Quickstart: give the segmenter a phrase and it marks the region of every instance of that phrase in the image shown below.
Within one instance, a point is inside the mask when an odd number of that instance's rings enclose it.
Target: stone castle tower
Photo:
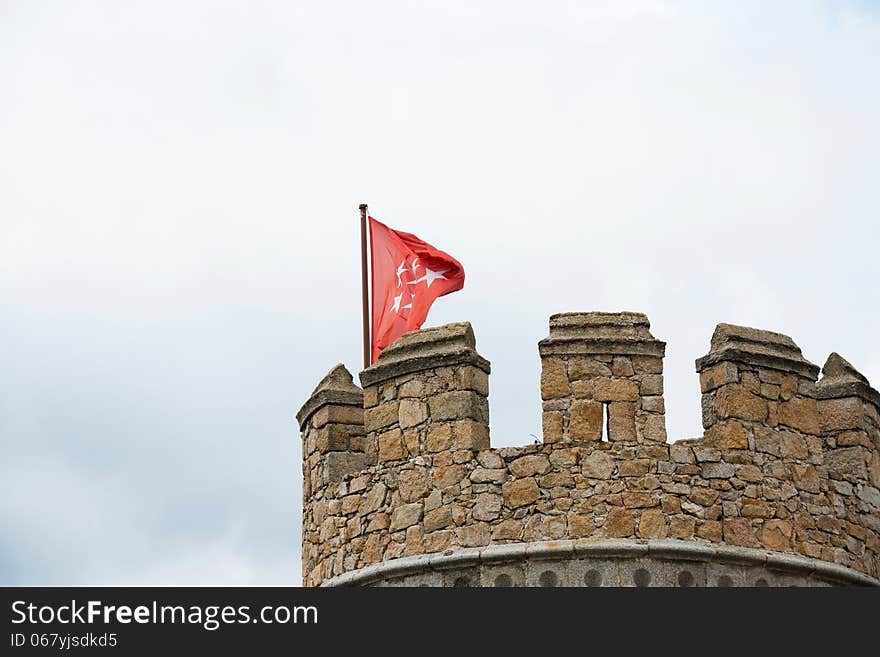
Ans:
[[[555,586],[758,586],[879,584],[880,569],[880,394],[845,360],[833,352],[820,373],[787,335],[719,323],[708,354],[696,361],[702,393],[703,438],[667,443],[662,373],[665,343],[653,337],[643,313],[563,313],[550,318],[550,336],[540,342],[543,444],[493,450],[489,437],[489,362],[477,353],[471,325],[460,323],[408,333],[384,351],[376,363],[360,374],[361,389],[341,364],[329,372],[297,414],[304,444],[303,580],[305,585]]]

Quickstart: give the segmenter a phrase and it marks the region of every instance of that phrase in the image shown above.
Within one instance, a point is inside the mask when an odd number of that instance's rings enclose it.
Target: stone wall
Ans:
[[[341,581],[392,563],[419,562],[420,556],[491,552],[563,542],[575,552],[622,541],[645,545],[679,542],[689,554],[737,550],[753,559],[790,555],[870,578],[880,577],[880,396],[848,362],[832,353],[817,384],[818,368],[806,361],[792,339],[779,334],[723,324],[716,328],[709,353],[698,361],[705,435],[699,439],[666,443],[662,367],[665,344],[652,337],[646,316],[635,313],[573,313],[552,316],[549,337],[540,343],[543,444],[492,450],[488,430],[488,362],[477,353],[472,329],[466,322],[407,334],[384,351],[377,363],[361,373],[362,391],[340,365],[321,382],[298,415],[304,439],[303,581],[307,585]]]

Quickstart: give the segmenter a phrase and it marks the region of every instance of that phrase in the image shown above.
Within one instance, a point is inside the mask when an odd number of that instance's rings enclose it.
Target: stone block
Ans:
[[[453,423],[453,444],[456,449],[464,449],[478,451],[488,449],[490,445],[489,429],[486,423],[480,421],[468,420],[464,420]]]
[[[547,473],[550,469],[550,464],[547,456],[541,454],[539,455],[525,455],[513,461],[509,464],[509,470],[516,478],[524,478]]]
[[[660,396],[649,396],[641,398],[641,406],[642,410],[654,413],[658,413],[662,414],[665,413],[665,404],[664,397]]]
[[[562,441],[563,437],[563,416],[561,412],[557,411],[547,411],[542,414],[542,428],[543,442],[548,444]]]
[[[667,439],[667,435],[665,421],[665,415],[661,414],[649,414],[643,415],[642,434],[642,438],[646,441],[665,443]]]
[[[593,517],[589,515],[570,515],[568,521],[569,535],[573,538],[583,538],[591,536],[595,530],[595,523]]]
[[[830,474],[835,477],[843,477],[850,476],[859,479],[867,479],[868,474],[865,457],[865,450],[860,447],[847,447],[827,451],[825,454],[825,463],[828,468]]]
[[[562,359],[548,358],[542,358],[541,386],[541,395],[544,400],[559,398],[568,396],[570,394],[569,383],[565,363]]]
[[[403,458],[404,454],[403,437],[400,428],[396,428],[379,435],[377,439],[379,452],[378,455],[379,461],[385,461],[398,460]]]
[[[589,478],[600,479],[609,479],[613,472],[615,465],[615,460],[604,451],[594,451],[582,459],[581,464],[581,469],[584,476]]]
[[[418,503],[407,504],[400,506],[394,510],[391,516],[390,530],[393,532],[409,527],[418,523],[422,516],[422,505],[419,501]]]
[[[648,459],[636,459],[632,460],[623,460],[618,463],[618,475],[624,477],[643,476],[648,473],[652,462]]]
[[[715,395],[715,413],[719,419],[734,418],[751,421],[762,422],[767,419],[767,402],[763,398],[735,385],[731,385],[721,388]]]
[[[611,374],[615,377],[629,377],[634,375],[634,371],[632,361],[627,356],[614,356],[612,362]]]
[[[327,405],[320,408],[313,413],[310,419],[311,424],[315,429],[320,428],[329,423],[348,424],[363,424],[365,420],[363,408],[350,405]]]
[[[606,537],[613,538],[624,538],[633,536],[635,532],[635,520],[632,512],[618,507],[613,507],[609,512],[605,520],[603,527],[603,533]]]
[[[502,484],[502,492],[505,506],[509,508],[514,509],[534,503],[540,498],[540,492],[534,478],[530,477],[529,478],[517,480]]]
[[[645,374],[647,375],[642,375],[640,385],[639,384],[640,395],[647,396],[662,395],[664,390],[663,380],[663,376],[658,374]]]
[[[717,423],[708,428],[705,433],[705,444],[720,449],[748,449],[748,438],[741,423],[733,420]]]
[[[595,381],[595,400],[604,402],[625,401],[635,401],[639,399],[639,386],[635,381],[623,379],[600,378]]]
[[[588,358],[572,357],[568,363],[568,370],[570,379],[574,381],[594,379],[600,377],[608,377],[612,375],[612,369],[605,364],[592,358]]]
[[[454,376],[454,384],[457,389],[465,389],[472,390],[483,396],[489,396],[489,387],[488,374],[480,368],[469,366],[463,366],[455,369]]]
[[[572,440],[577,442],[586,441],[601,440],[603,425],[604,405],[598,402],[579,400],[572,403],[570,413],[569,434]]]
[[[319,452],[324,453],[332,451],[348,451],[350,446],[350,436],[352,432],[363,433],[363,425],[353,425],[327,424],[316,431],[316,447]]]
[[[701,391],[705,393],[727,384],[738,382],[738,371],[736,366],[731,362],[723,362],[700,372],[700,379]]]
[[[449,424],[440,423],[438,424],[433,424],[428,427],[426,438],[426,451],[430,453],[445,451],[451,448],[453,443],[452,428]]]
[[[860,398],[852,397],[837,399],[824,399],[818,401],[818,409],[821,428],[823,432],[841,431],[848,429],[864,429],[864,421],[863,403]]]
[[[734,475],[735,469],[733,465],[722,462],[706,462],[701,467],[703,477],[707,479],[728,479]]]
[[[632,355],[631,360],[636,374],[662,374],[663,364],[662,358],[654,356],[642,355]]]
[[[753,530],[749,519],[740,517],[728,518],[723,520],[723,539],[725,543],[732,545],[757,548],[761,546]]]
[[[816,399],[795,397],[788,401],[779,404],[778,411],[779,414],[778,419],[779,423],[798,430],[807,434],[818,435],[820,431],[818,409]]]
[[[423,524],[425,532],[433,532],[445,528],[452,524],[452,520],[451,509],[449,505],[445,505],[432,510],[425,513]]]
[[[637,437],[635,422],[635,416],[637,407],[637,403],[623,402],[613,402],[608,404],[608,436],[610,441],[635,441]]]
[[[399,423],[402,429],[414,427],[426,421],[428,417],[428,409],[425,403],[415,399],[401,399],[399,403]]]
[[[791,551],[794,546],[794,530],[792,526],[788,521],[776,519],[765,521],[762,528],[761,537],[764,547],[772,550],[783,551]]]
[[[399,411],[399,401],[391,401],[366,410],[363,413],[365,428],[367,432],[372,432],[397,424]]]
[[[360,471],[367,467],[368,463],[368,458],[366,454],[359,452],[330,452],[324,458],[324,463],[323,476],[325,485],[341,480],[346,475]]]
[[[639,522],[638,531],[639,537],[643,539],[665,539],[668,535],[668,527],[664,513],[661,509],[647,509],[642,512]]]
[[[493,521],[501,514],[502,498],[499,494],[484,493],[477,496],[472,512],[473,518],[480,521]]]
[[[472,419],[488,423],[488,408],[485,398],[472,391],[463,390],[435,394],[428,398],[430,417],[432,422],[448,420]]]

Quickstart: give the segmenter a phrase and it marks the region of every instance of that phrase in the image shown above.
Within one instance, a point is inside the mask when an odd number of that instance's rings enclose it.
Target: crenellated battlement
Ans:
[[[303,576],[304,584],[641,585],[878,583],[880,565],[880,395],[850,363],[833,352],[822,370],[805,359],[791,337],[722,323],[715,329],[708,354],[695,361],[702,394],[703,438],[667,443],[663,381],[665,343],[653,337],[645,314],[628,313],[567,313],[551,316],[549,336],[540,342],[543,444],[493,450],[489,440],[489,362],[478,353],[471,325],[460,323],[408,333],[385,350],[375,364],[360,373],[361,389],[341,364],[323,379],[297,415],[303,438]]]

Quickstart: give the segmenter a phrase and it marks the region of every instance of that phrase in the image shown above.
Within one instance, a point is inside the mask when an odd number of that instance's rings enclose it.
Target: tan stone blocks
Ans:
[[[517,541],[522,539],[524,526],[521,520],[509,519],[498,523],[492,534],[492,539],[498,541]]]
[[[691,517],[676,515],[669,518],[669,522],[668,537],[677,539],[688,540],[693,539],[695,530],[695,519]]]
[[[596,479],[609,479],[614,471],[616,461],[608,454],[604,451],[595,451],[581,459],[581,469],[584,476]]]
[[[744,498],[742,501],[742,506],[739,512],[742,517],[749,518],[769,518],[773,515],[773,511],[770,508],[767,503],[762,500],[756,499]]]
[[[808,434],[818,435],[820,431],[818,409],[816,400],[808,398],[796,397],[788,401],[779,404],[778,410],[779,414],[779,423],[798,430]]]
[[[664,414],[649,413],[651,414],[642,414],[637,420],[639,423],[641,436],[644,441],[649,441],[665,443],[667,439],[667,435]]]
[[[612,374],[612,369],[606,364],[592,358],[587,358],[575,357],[568,360],[568,373],[571,380],[574,381],[593,379],[600,377],[610,377]],[[620,367],[623,367],[622,362]]]
[[[571,538],[583,538],[591,536],[595,530],[595,521],[593,517],[589,515],[584,515],[576,514],[568,517],[568,522],[569,534]]]
[[[767,419],[767,401],[739,386],[730,385],[720,389],[715,396],[715,413],[719,419],[734,418],[751,421],[761,422]]]
[[[404,455],[403,435],[399,428],[395,428],[387,432],[378,435],[377,439],[378,445],[378,457],[380,461],[400,460]]]
[[[400,428],[407,428],[414,427],[424,422],[428,419],[428,408],[426,404],[416,399],[401,399],[399,402],[399,409],[398,414]]]
[[[748,449],[749,445],[747,436],[742,424],[734,420],[723,422],[715,424],[705,431],[705,444],[722,449]]]
[[[663,376],[658,374],[647,374],[642,376],[639,385],[639,392],[641,396],[651,396],[662,395],[664,390]]]
[[[427,428],[425,447],[427,453],[446,451],[452,448],[453,440],[452,427],[450,424],[442,423],[440,424],[433,424]]]
[[[434,486],[442,489],[459,483],[467,474],[467,468],[463,465],[446,465],[448,466],[435,467],[433,473]]]
[[[866,461],[870,458],[870,452],[860,447],[846,447],[828,451],[825,455],[825,462],[831,475],[842,478],[849,476],[859,479],[868,479],[868,473],[866,465]]]
[[[750,344],[750,332],[728,327],[699,371],[707,422],[704,438],[666,444],[661,356],[626,354],[631,341],[610,339],[604,314],[584,320],[592,323],[584,337],[568,324],[558,324],[556,336],[542,347],[542,419],[544,444],[492,450],[489,443],[486,368],[475,360],[415,372],[403,361],[393,364],[402,374],[380,379],[365,390],[366,412],[348,402],[322,414],[321,401],[347,400],[359,393],[346,383],[305,406],[303,432],[304,458],[303,581],[313,584],[369,564],[412,555],[495,544],[576,539],[587,545],[610,538],[699,541],[799,554],[880,575],[880,486],[880,454],[876,451],[880,419],[866,383],[848,370],[814,391],[809,367],[783,338],[772,336],[774,354]],[[639,343],[639,349],[661,354],[655,343]],[[368,423],[369,433],[357,422],[336,421],[361,417]],[[732,361],[718,360],[725,349]]]
[[[537,455],[526,455],[512,461],[508,466],[511,473],[518,478],[524,478],[547,473],[551,467],[547,456],[541,454]]]
[[[429,484],[427,473],[423,468],[416,470],[405,470],[401,472],[398,478],[398,491],[403,502],[414,502],[419,500],[427,494]]]
[[[865,424],[863,408],[863,402],[858,397],[848,397],[835,399],[824,399],[818,401],[818,409],[821,428],[822,432],[839,431],[849,429],[863,429]]]
[[[622,477],[640,477],[646,475],[650,470],[652,462],[650,459],[631,459],[627,460],[623,460],[618,463],[618,475]]]
[[[568,377],[565,363],[562,359],[544,358],[542,362],[541,385],[541,395],[542,399],[553,399],[568,396],[570,391]]]
[[[625,356],[614,356],[612,362],[611,374],[615,377],[629,377],[634,375],[634,370],[631,359]]]
[[[667,538],[669,529],[665,515],[661,509],[646,509],[640,516],[638,528],[638,537],[645,539],[662,539]]]
[[[636,374],[661,374],[663,370],[663,363],[662,358],[656,356],[640,355],[632,355],[631,360]]]
[[[633,536],[635,529],[635,519],[633,513],[628,510],[620,508],[612,508],[605,519],[603,527],[603,533],[606,537],[613,538],[624,538]]]
[[[453,384],[456,389],[463,389],[472,390],[483,396],[489,396],[489,387],[488,374],[484,371],[478,368],[470,366],[463,366],[455,369],[454,373]]]
[[[424,528],[425,532],[433,532],[447,527],[452,524],[451,506],[446,505],[432,510],[425,513],[424,520]]]
[[[501,513],[502,503],[502,497],[498,494],[484,493],[477,496],[472,512],[473,518],[480,521],[491,521],[497,519]]]
[[[696,530],[695,534],[699,538],[713,542],[722,542],[722,523],[714,520],[709,520],[700,523]]]
[[[456,420],[468,418],[488,423],[488,408],[485,398],[472,391],[466,390],[457,390],[434,395],[428,398],[428,404],[431,422],[450,420]]]
[[[531,477],[527,478],[508,482],[502,485],[502,490],[505,507],[514,509],[534,503],[540,498],[540,491],[534,478]]]
[[[315,447],[319,452],[340,451],[345,451],[349,449],[350,442],[352,434],[363,433],[363,425],[353,425],[327,424],[316,431]]]
[[[482,450],[489,449],[490,443],[489,428],[485,422],[466,419],[453,423],[453,444],[456,449],[466,449],[478,451]]]
[[[569,435],[572,441],[585,441],[602,440],[604,405],[598,402],[578,400],[572,403],[570,413]]]
[[[562,412],[556,411],[545,411],[542,415],[542,434],[544,443],[554,443],[563,441],[563,416]]]
[[[400,506],[391,514],[390,530],[393,531],[401,530],[414,525],[421,520],[422,514],[422,503],[412,503]]]
[[[393,401],[371,408],[367,409],[363,412],[365,428],[367,432],[373,432],[398,423],[399,405],[399,401]]]
[[[749,519],[740,517],[728,518],[723,520],[723,538],[725,543],[732,545],[747,547],[761,547],[761,543],[758,540],[752,527]]]
[[[794,531],[792,526],[788,521],[782,520],[767,520],[763,525],[761,535],[761,539],[764,547],[772,550],[785,551],[791,551],[794,546]]]
[[[627,491],[622,494],[622,500],[625,508],[642,508],[655,506],[659,506],[659,498],[652,493],[640,491]]]
[[[703,393],[709,392],[729,383],[738,383],[739,377],[737,367],[732,362],[722,362],[715,366],[702,371],[699,376],[701,389]]]
[[[363,409],[355,406],[347,405],[327,405],[318,409],[312,416],[310,420],[312,428],[319,429],[329,423],[334,423],[355,425],[364,423],[364,413]]]
[[[608,404],[608,436],[610,441],[635,441],[637,436],[636,431],[635,420],[637,404],[626,402],[614,402]]]
[[[600,378],[595,380],[595,399],[602,402],[623,401],[635,401],[639,399],[639,387],[637,382],[631,380],[621,379]]]
[[[663,396],[648,396],[646,397],[642,397],[641,402],[641,406],[642,410],[653,413],[657,413],[661,414],[665,413],[665,402]]]

